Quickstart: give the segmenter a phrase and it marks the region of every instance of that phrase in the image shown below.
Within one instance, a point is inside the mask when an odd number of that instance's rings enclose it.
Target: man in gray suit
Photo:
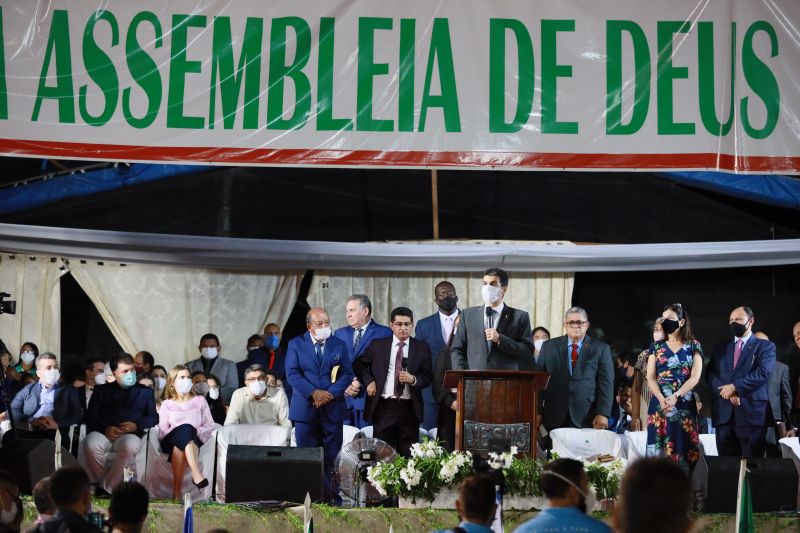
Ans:
[[[220,379],[220,388],[222,401],[226,406],[229,405],[234,391],[238,388],[239,382],[239,378],[236,363],[220,356],[220,352],[221,346],[218,337],[212,333],[207,333],[202,336],[198,348],[202,357],[188,362],[187,361],[186,365],[190,372],[202,371],[207,375],[212,374]]]
[[[581,307],[572,307],[565,313],[565,326],[568,334],[546,341],[542,346],[538,360],[539,369],[551,374],[548,385],[542,395],[543,424],[547,431],[563,427],[592,427],[596,429],[607,429],[612,405],[614,377],[614,366],[609,345],[586,335],[589,325],[587,312]]]
[[[795,436],[795,430],[791,427],[790,416],[793,401],[791,388],[789,380],[789,366],[776,360],[775,366],[768,382],[770,409],[773,423],[767,426],[766,445],[766,456],[771,457],[781,457],[781,452],[778,440],[782,438]]]
[[[508,274],[500,268],[489,268],[484,273],[482,284],[482,295],[485,305],[464,309],[460,324],[456,331],[451,350],[452,369],[493,369],[518,370],[520,362],[532,361],[533,350],[530,321],[527,312],[509,307],[502,302],[508,286]]]

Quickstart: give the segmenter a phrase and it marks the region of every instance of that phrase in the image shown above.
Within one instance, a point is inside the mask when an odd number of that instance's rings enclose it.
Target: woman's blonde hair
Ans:
[[[168,371],[167,383],[163,392],[163,400],[170,400],[179,397],[175,387],[175,382],[179,373],[185,369],[191,376],[191,371],[184,365],[177,365]],[[188,394],[194,395],[193,390]]]

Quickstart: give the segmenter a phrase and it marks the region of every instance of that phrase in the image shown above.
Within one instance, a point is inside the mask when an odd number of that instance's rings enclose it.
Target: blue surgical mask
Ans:
[[[269,334],[264,337],[265,347],[269,350],[274,350],[278,348],[280,341],[279,336],[274,334]]]
[[[135,371],[136,370],[132,370],[127,372],[123,375],[122,380],[119,384],[124,388],[129,388],[135,385],[137,381],[137,377]]]

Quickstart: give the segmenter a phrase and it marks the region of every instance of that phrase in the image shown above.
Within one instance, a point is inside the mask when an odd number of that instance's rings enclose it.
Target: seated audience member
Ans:
[[[186,467],[190,469],[193,483],[199,488],[205,488],[209,482],[203,475],[199,462],[199,449],[210,437],[215,425],[205,398],[192,392],[193,387],[189,369],[181,364],[170,369],[166,393],[159,412],[158,434],[161,441],[161,449],[167,455],[173,471],[173,499],[178,500],[182,497],[182,483]]]
[[[534,348],[533,366],[524,369],[535,370],[535,366],[538,362],[539,355],[544,342],[551,339],[550,333],[547,329],[541,326],[537,326],[532,332],[532,336]],[[523,369],[521,364],[519,369]]]
[[[590,516],[595,502],[595,494],[589,483],[588,477],[581,462],[573,459],[556,459],[545,466],[540,476],[539,485],[548,501],[549,506],[532,519],[519,526],[514,533],[532,533],[543,531],[555,533],[577,531],[589,533],[611,533],[611,528]]]
[[[106,384],[105,371],[105,365],[102,360],[95,358],[89,358],[84,365],[84,374],[83,379],[76,379],[72,384],[78,390],[83,412],[87,407],[95,386]]]
[[[69,448],[68,430],[71,425],[81,423],[82,411],[77,391],[73,387],[59,383],[60,374],[56,356],[48,351],[38,357],[35,364],[40,382],[27,385],[15,396],[11,403],[11,408],[15,424],[30,423],[30,430],[17,427],[16,435],[21,438],[38,438],[55,439],[56,430],[60,428],[62,436],[62,446]],[[7,442],[13,432],[7,432],[3,440]]]
[[[91,510],[92,497],[90,479],[86,472],[80,466],[68,466],[56,470],[51,476],[51,497],[57,509],[55,516],[50,520],[40,524],[35,529],[29,530],[44,533],[60,533],[64,532],[83,533],[102,533],[103,530],[89,523],[85,517]]]
[[[459,489],[459,497],[455,503],[460,522],[457,527],[446,530],[441,530],[440,533],[493,533],[492,525],[496,510],[496,490],[493,478],[484,474],[476,474],[463,479]]]
[[[614,509],[613,518],[615,530],[620,533],[688,533],[692,527],[692,521],[689,515],[691,510],[692,496],[690,481],[678,464],[666,458],[643,458],[631,463],[624,475],[621,483],[620,496]]]
[[[104,364],[104,368],[105,382],[108,383],[112,383],[116,381],[116,379],[108,361]]]
[[[612,431],[619,434],[623,434],[630,429],[632,418],[630,414],[632,409],[631,400],[631,392],[632,388],[630,384],[626,383],[622,383],[617,390],[615,401],[615,407],[609,420],[608,430]]]
[[[38,515],[33,524],[35,526],[50,520],[56,514],[57,510],[51,496],[51,482],[49,477],[44,477],[37,482],[34,487],[32,496]]]
[[[197,395],[204,396],[208,393],[209,387],[207,381],[207,374],[203,371],[195,371],[191,373],[191,378],[193,386],[192,391]]]
[[[143,431],[158,424],[158,415],[155,408],[155,399],[151,390],[136,383],[136,376],[133,359],[129,354],[121,353],[112,357],[109,362],[115,381],[96,387],[88,406],[85,419],[87,435],[84,441],[84,465],[93,483],[100,484],[105,491],[109,492],[122,480],[123,468],[131,462],[142,443]],[[116,454],[114,460],[110,465],[106,460],[113,450]]]
[[[144,486],[136,482],[126,482],[117,486],[112,493],[109,506],[109,519],[112,528],[110,533],[139,533],[143,530],[145,521],[148,515],[149,495]]]
[[[163,394],[166,387],[168,374],[166,368],[160,365],[154,365],[151,373],[154,383],[154,391],[158,405],[163,399]]]
[[[280,347],[281,337],[281,329],[276,323],[270,323],[265,326],[261,346],[252,350],[248,350],[247,356],[244,360],[237,363],[237,371],[240,382],[240,386],[244,386],[244,373],[247,368],[254,364],[259,364],[265,368],[265,370],[274,372],[279,380],[285,382],[285,353],[284,349]],[[290,401],[291,399],[291,390],[288,386],[285,391]]]
[[[151,375],[147,373],[139,375],[137,379],[137,383],[146,387],[152,390],[154,389],[154,381]]]
[[[0,470],[0,533],[18,533],[24,518],[23,505],[20,495],[19,486],[15,477],[9,472],[4,470]]]
[[[247,341],[247,353],[257,349],[262,348],[265,346],[264,340],[262,336],[256,333],[250,336]]]
[[[238,388],[239,382],[236,367],[236,363],[220,356],[221,350],[221,346],[216,335],[212,333],[207,333],[201,337],[198,349],[201,355],[199,358],[188,362],[186,365],[191,372],[202,371],[206,374],[214,373],[220,380],[222,400],[225,405],[228,405],[234,390]],[[203,395],[208,392],[204,390]]]
[[[150,352],[144,351],[139,351],[134,357],[134,366],[138,377],[144,374],[150,374],[155,364],[154,356]]]
[[[221,425],[224,425],[226,416],[226,410],[221,398],[219,382],[219,378],[212,374],[207,377],[207,383],[209,387],[208,393],[205,397],[212,415],[214,422]]]
[[[262,424],[279,425],[285,427],[291,427],[291,423],[288,419],[288,399],[283,391],[273,386],[269,386],[267,382],[268,377],[262,365],[253,365],[245,371],[245,387],[239,389],[234,392],[224,425],[239,424]]]
[[[12,375],[10,377],[21,381],[25,374],[36,375],[35,360],[39,355],[39,349],[33,342],[24,342],[20,348],[20,357],[18,362],[13,369]]]

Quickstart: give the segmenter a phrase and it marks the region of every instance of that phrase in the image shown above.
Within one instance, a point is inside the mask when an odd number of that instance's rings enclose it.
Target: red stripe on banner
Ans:
[[[453,152],[298,149],[275,149],[219,147],[162,147],[0,139],[0,154],[18,156],[126,161],[184,162],[227,164],[365,166],[432,167],[469,167],[519,169],[529,168],[568,169],[624,169],[628,170],[703,169],[754,172],[778,172],[797,173],[800,169],[800,157],[736,156],[716,153],[680,154],[600,154],[471,151]]]

